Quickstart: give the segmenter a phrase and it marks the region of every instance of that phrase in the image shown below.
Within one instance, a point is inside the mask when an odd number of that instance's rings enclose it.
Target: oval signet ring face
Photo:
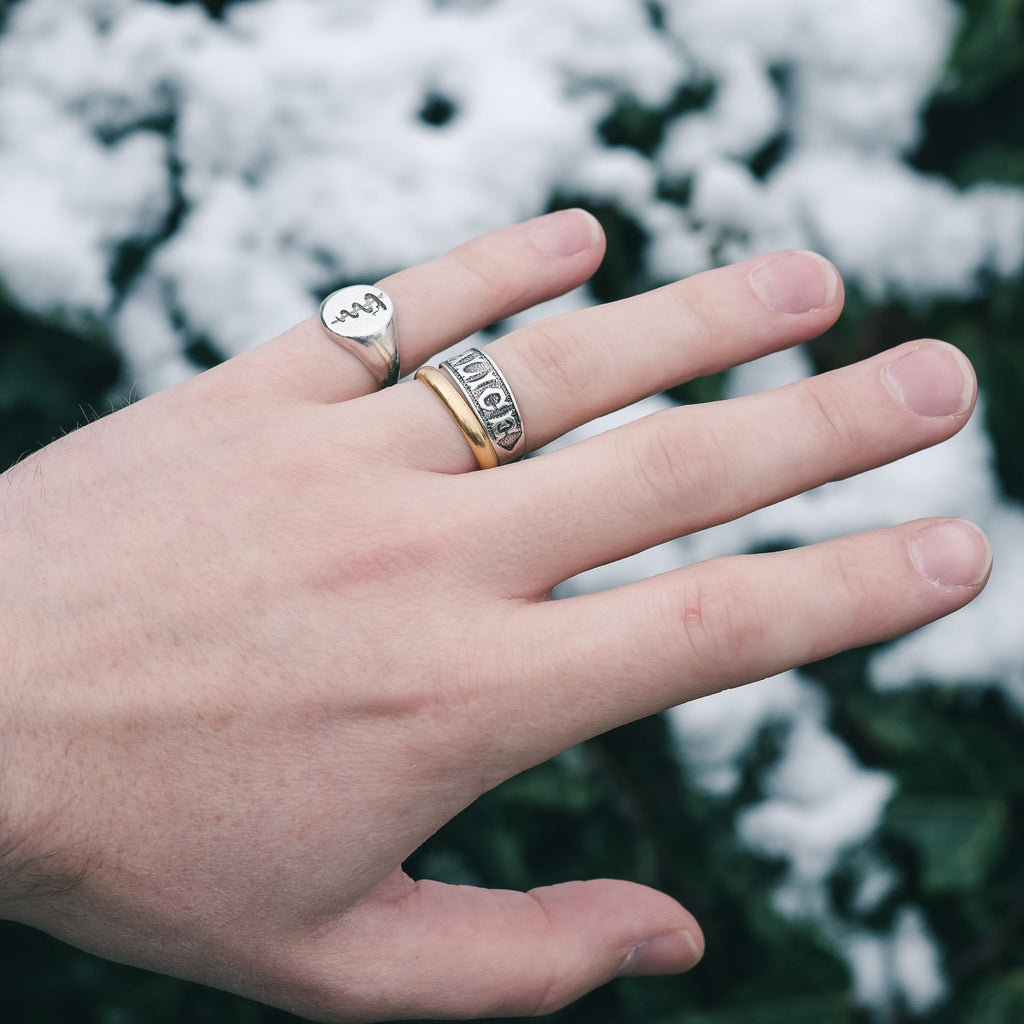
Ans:
[[[321,322],[334,341],[361,360],[375,376],[381,389],[398,382],[400,371],[397,330],[392,299],[383,290],[369,285],[353,285],[338,290],[325,297],[320,308]]]

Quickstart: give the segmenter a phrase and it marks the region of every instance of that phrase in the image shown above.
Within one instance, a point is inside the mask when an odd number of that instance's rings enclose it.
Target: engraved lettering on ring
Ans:
[[[464,360],[459,368],[461,377],[466,381],[470,383],[475,383],[486,377],[497,378],[491,366],[481,360],[470,358],[468,361]],[[455,361],[451,362],[455,365]]]
[[[508,404],[505,394],[499,389],[493,387],[485,391],[477,392],[477,397],[481,404],[488,406],[493,410],[499,406],[503,406]]]
[[[487,356],[474,348],[442,363],[441,367],[463,391],[470,400],[493,444],[504,451],[509,458],[517,458],[521,453],[524,435],[520,414],[507,383],[498,369]]]

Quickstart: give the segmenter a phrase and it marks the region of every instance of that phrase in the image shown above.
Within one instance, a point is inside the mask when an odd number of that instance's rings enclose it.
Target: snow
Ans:
[[[833,259],[849,282],[875,297],[969,297],[987,275],[1013,275],[1024,261],[1024,194],[989,184],[965,190],[914,171],[905,160],[919,136],[921,108],[937,79],[957,25],[953,0],[664,0],[662,33],[638,0],[435,0],[248,0],[213,22],[195,4],[167,5],[151,0],[20,0],[0,40],[0,284],[23,306],[44,315],[105,321],[125,354],[132,382],[150,392],[194,372],[184,347],[198,336],[233,354],[311,314],[328,289],[421,261],[472,234],[541,212],[556,194],[614,201],[645,231],[650,274],[667,280],[780,246],[816,249]],[[992,473],[990,445],[977,418],[960,436],[939,448],[578,577],[563,592],[605,587],[708,557],[783,540],[803,543],[921,515],[967,515],[990,533],[997,564],[988,592],[966,611],[884,649],[871,663],[877,687],[1001,685],[1024,709],[1024,638],[1016,612],[1024,603],[1024,511],[1002,498]],[[682,757],[711,794],[727,795],[736,786],[738,761],[764,724],[782,726],[786,739],[780,762],[739,827],[751,848],[787,859],[789,872],[776,895],[780,906],[832,928],[823,884],[837,860],[870,834],[893,780],[862,767],[828,729],[825,699],[797,672],[673,711]],[[889,936],[835,936],[866,1004],[926,1006],[942,997],[941,969],[920,913],[908,906]],[[597,127],[624,95],[654,108],[667,103],[683,84],[708,91],[709,104],[672,121],[653,156],[604,145]],[[733,372],[729,392],[738,396],[801,378],[810,371],[801,353],[788,351]],[[119,249],[127,240],[144,243],[150,255],[119,296],[110,284]],[[654,397],[569,436],[564,443],[667,404]],[[693,199],[685,209],[660,199],[662,186],[687,183]],[[419,115],[433,96],[449,106],[449,121],[430,126]],[[775,144],[778,160],[757,176],[746,162]],[[864,868],[863,892],[885,885],[885,867]],[[575,308],[587,299],[578,291],[544,310]]]
[[[820,714],[804,712],[792,722],[785,753],[764,781],[766,799],[743,814],[739,823],[740,834],[749,844],[770,854],[786,857],[800,882],[796,890],[799,895],[812,890],[806,883],[823,883],[835,865],[836,852],[849,847],[869,836],[893,791],[893,782],[881,772],[865,770],[857,764],[845,746],[829,732]],[[809,764],[815,765],[813,773],[806,770]]]
[[[848,949],[855,980],[855,995],[862,1004],[873,1006],[889,1006],[902,1003],[915,1015],[923,1014],[942,1000],[948,990],[934,944],[922,914],[914,908],[905,908],[898,915],[889,935],[861,933],[846,936],[844,941]]]
[[[914,173],[902,159],[919,137],[919,111],[942,66],[955,25],[955,8],[944,0],[869,0],[855,4],[794,0],[758,4],[743,0],[668,5],[675,34],[699,67],[710,70],[719,88],[707,112],[677,121],[656,158],[664,176],[693,178],[692,220],[733,260],[783,246],[823,251],[870,294],[969,296],[977,287],[979,271],[986,268],[1006,274],[1024,258],[1024,212],[1018,192],[983,185],[959,194],[948,183]],[[788,150],[782,163],[763,182],[756,179],[743,162],[778,137]],[[670,276],[672,249],[656,261]]]
[[[422,0],[326,5],[307,0],[263,0],[231,6],[223,23],[209,20],[196,5],[166,5],[148,0],[27,0],[15,7],[0,48],[0,277],[28,308],[110,318],[142,390],[151,390],[188,371],[179,350],[200,335],[231,354],[309,314],[318,297],[345,278],[370,277],[419,261],[471,234],[541,211],[556,192],[614,199],[648,234],[651,270],[667,279],[780,245],[822,249],[870,293],[969,295],[984,270],[1009,274],[1024,258],[1024,200],[1012,190],[990,186],[962,192],[909,171],[901,156],[916,137],[919,111],[956,27],[949,0],[845,3],[692,0],[664,5],[668,33],[658,33],[636,0],[544,3],[435,4]],[[709,109],[675,119],[654,159],[602,145],[596,126],[624,94],[653,107],[667,102],[681,83],[713,85]],[[148,239],[154,252],[123,302],[156,304],[153,332],[140,336],[111,293],[109,275],[119,241]],[[788,142],[783,161],[762,181],[739,162],[782,134]],[[691,175],[695,202],[686,212],[657,198],[660,183]],[[442,97],[454,112],[449,122],[433,128],[417,116],[431,97]],[[177,207],[182,220],[166,238],[165,217]]]
[[[985,530],[994,551],[993,574],[985,592],[979,599],[954,616],[928,626],[884,649],[873,661],[873,682],[882,690],[925,684],[959,687],[999,686],[1024,715],[1024,664],[1021,613],[1024,603],[1024,512],[1017,506],[998,501],[987,516],[975,517]]]

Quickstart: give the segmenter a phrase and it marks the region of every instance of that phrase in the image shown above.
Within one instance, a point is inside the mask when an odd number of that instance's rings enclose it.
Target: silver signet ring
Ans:
[[[320,308],[320,318],[324,327],[335,342],[361,360],[373,374],[380,388],[391,386],[398,381],[400,374],[400,360],[393,302],[387,293],[378,288],[367,285],[353,285],[333,292],[324,299]]]

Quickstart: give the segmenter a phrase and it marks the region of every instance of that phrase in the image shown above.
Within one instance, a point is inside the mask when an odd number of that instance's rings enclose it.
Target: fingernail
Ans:
[[[991,568],[992,552],[988,540],[980,530],[972,524],[961,520],[945,520],[928,526],[914,534],[909,543],[912,561],[922,576],[936,587],[962,587],[975,586],[985,580]]]
[[[749,275],[751,285],[756,294],[770,307],[780,312],[791,314],[801,314],[829,306],[835,299],[839,281],[836,271],[826,260],[812,252],[794,251],[777,255],[752,270]]]
[[[553,212],[535,220],[529,232],[529,236],[538,249],[547,255],[559,257],[568,257],[580,253],[593,246],[599,239],[601,232],[600,225],[594,217],[581,208]]]
[[[967,360],[957,349],[943,343],[925,343],[889,363],[883,368],[882,379],[889,393],[908,410],[922,416],[951,416],[965,412],[973,401],[974,387],[973,373]]]
[[[620,977],[659,975],[678,973],[689,970],[699,962],[704,952],[703,943],[698,941],[689,931],[681,930],[654,937],[638,945],[632,952],[619,972]]]

